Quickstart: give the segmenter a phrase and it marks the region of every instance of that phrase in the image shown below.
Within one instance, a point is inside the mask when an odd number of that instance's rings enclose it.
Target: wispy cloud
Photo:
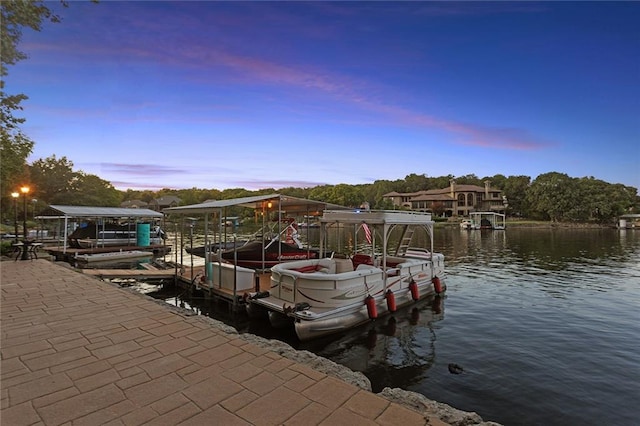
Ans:
[[[139,176],[152,177],[183,174],[189,174],[191,173],[190,169],[167,166],[161,166],[153,164],[135,164],[113,163],[100,163],[99,166],[105,172],[122,174],[130,176]]]
[[[172,185],[165,185],[153,183],[142,183],[134,181],[114,180],[109,181],[116,189],[121,190],[125,190],[129,189],[136,190],[144,190],[157,191],[165,188],[176,189],[185,189],[185,188]]]
[[[248,180],[233,180],[233,184],[248,189],[259,189],[270,188],[279,189],[288,187],[305,188],[309,188],[327,184],[327,182],[298,180],[261,180],[257,179],[253,180]]]
[[[193,68],[203,69],[219,78],[209,80],[218,82],[226,80],[236,85],[247,87],[266,85],[271,89],[303,90],[310,96],[328,96],[348,107],[356,108],[365,113],[376,113],[370,120],[380,123],[413,127],[444,132],[452,136],[447,140],[451,143],[507,150],[531,150],[547,147],[552,143],[540,138],[527,129],[467,122],[438,116],[403,106],[401,102],[393,102],[400,95],[406,98],[411,94],[400,93],[359,76],[357,78],[311,66],[267,58],[247,53],[243,54],[225,47],[224,43],[212,45],[209,41],[192,36],[187,39],[167,40],[162,49],[151,43],[135,44],[130,39],[121,44],[106,43],[99,46],[85,46],[82,39],[76,39],[72,45],[34,45],[29,47],[53,51],[62,49],[75,55],[81,54],[89,55],[97,60],[136,63],[142,61],[150,61],[156,64],[161,63],[168,72]],[[435,7],[430,6],[423,12],[432,14],[451,13],[470,13],[469,8]],[[196,24],[192,17],[188,17],[192,25]],[[201,81],[203,85],[212,84],[208,81]]]

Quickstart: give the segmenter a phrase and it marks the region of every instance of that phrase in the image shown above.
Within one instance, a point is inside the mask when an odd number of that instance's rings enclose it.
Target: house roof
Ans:
[[[383,195],[383,197],[395,197],[400,196],[409,197],[413,200],[417,201],[422,200],[431,200],[431,197],[425,199],[425,196],[431,196],[439,194],[451,194],[451,188],[449,185],[448,187],[437,189],[424,190],[416,192],[400,193],[394,191]],[[484,193],[486,188],[477,185],[456,184],[454,188],[454,193],[463,192],[469,192]],[[488,192],[502,192],[501,190],[489,187]]]
[[[167,205],[167,206],[171,204],[172,203],[178,203],[181,201],[179,197],[171,195],[166,195],[168,196],[163,196],[153,200],[153,202],[160,206]]]
[[[129,200],[121,203],[120,207],[139,206],[146,206],[149,204],[148,203],[141,200]]]
[[[448,194],[422,194],[422,195],[414,197],[411,198],[411,201],[450,201],[454,199]]]

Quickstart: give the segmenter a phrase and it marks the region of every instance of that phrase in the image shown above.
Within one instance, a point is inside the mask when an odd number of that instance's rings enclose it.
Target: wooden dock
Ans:
[[[117,278],[143,280],[163,279],[176,278],[176,268],[164,269],[160,269],[148,264],[144,264],[143,269],[95,269],[91,268],[81,269],[84,274],[90,275],[102,278]],[[191,283],[191,268],[187,267],[177,269],[177,279],[183,282]],[[193,268],[193,276],[195,277],[198,273],[202,274],[204,270],[203,266],[198,268]]]
[[[138,270],[132,269],[81,269],[84,274],[95,276],[102,278],[123,278],[128,279],[130,278],[138,280],[149,279],[161,279],[174,278],[176,275],[173,269],[162,270],[158,269],[156,270],[142,269]]]
[[[152,264],[144,263],[140,265],[143,269],[97,269],[91,268],[79,269],[82,273],[102,279],[114,279],[144,281],[163,280],[176,280],[177,284],[185,288],[202,291],[209,297],[216,297],[234,302],[239,301],[248,290],[237,291],[235,293],[232,289],[221,286],[214,286],[202,279],[205,272],[204,266],[193,267],[193,270],[189,267],[184,266],[175,268],[162,269]],[[268,291],[270,288],[270,273],[261,272],[256,274],[256,286],[253,290],[259,287],[259,291]]]
[[[66,250],[61,246],[44,246],[39,249],[53,256],[59,261],[64,261],[71,262],[78,254],[94,254],[134,250],[147,251],[151,252],[155,255],[162,255],[171,252],[171,246],[161,245],[139,246],[132,245],[128,246],[96,247],[83,249],[81,248],[73,248],[67,247]]]

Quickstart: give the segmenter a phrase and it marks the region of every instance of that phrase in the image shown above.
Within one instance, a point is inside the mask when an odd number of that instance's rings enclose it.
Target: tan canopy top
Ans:
[[[213,201],[191,205],[167,208],[162,211],[166,213],[180,213],[184,214],[211,213],[227,207],[239,206],[256,209],[271,209],[284,211],[288,214],[296,213],[303,214],[307,214],[310,212],[316,212],[319,214],[326,209],[347,209],[347,207],[319,201],[300,198],[279,194],[270,194],[268,195],[254,196],[223,200]]]

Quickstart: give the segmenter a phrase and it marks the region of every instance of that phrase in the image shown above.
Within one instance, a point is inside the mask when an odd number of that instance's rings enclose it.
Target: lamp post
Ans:
[[[24,210],[23,219],[23,245],[24,243],[23,250],[21,260],[28,260],[28,248],[29,244],[28,239],[26,222],[27,220],[27,196],[30,190],[29,186],[24,186],[20,188],[23,195],[23,206]]]
[[[17,242],[18,240],[18,214],[17,205],[18,197],[21,195],[17,192],[12,192],[11,195],[13,197],[14,205],[14,241]]]

